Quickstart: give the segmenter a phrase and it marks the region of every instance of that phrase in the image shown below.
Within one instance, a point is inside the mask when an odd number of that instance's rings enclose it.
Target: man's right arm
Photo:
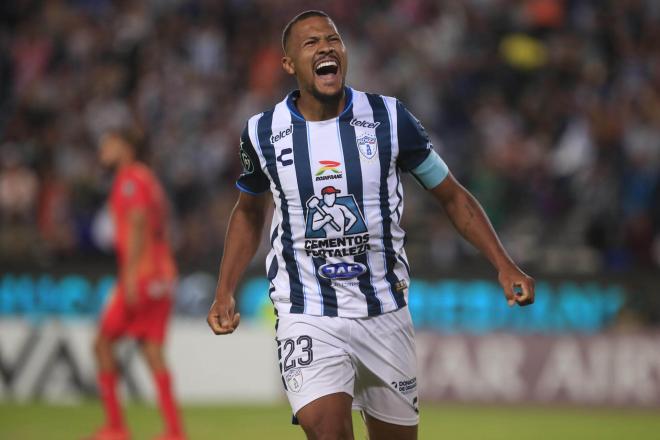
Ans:
[[[207,322],[216,335],[228,334],[233,332],[239,324],[240,314],[236,313],[234,296],[237,285],[246,268],[256,252],[261,239],[270,194],[266,193],[255,195],[241,192],[230,217],[226,235],[225,244],[214,301],[207,316]]]

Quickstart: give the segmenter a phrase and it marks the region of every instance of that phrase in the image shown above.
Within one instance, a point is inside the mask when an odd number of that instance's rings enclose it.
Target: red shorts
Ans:
[[[136,303],[130,306],[126,304],[123,288],[119,285],[110,298],[101,316],[100,327],[101,334],[112,340],[125,336],[129,336],[141,340],[147,340],[152,342],[163,343],[165,337],[167,326],[173,303],[172,294],[175,284],[170,281],[147,279],[138,281],[138,298]]]

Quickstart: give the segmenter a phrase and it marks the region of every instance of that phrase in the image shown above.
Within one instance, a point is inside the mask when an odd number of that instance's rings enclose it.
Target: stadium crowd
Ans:
[[[238,137],[247,117],[279,101],[295,84],[281,72],[280,29],[296,12],[316,6],[334,17],[349,49],[349,84],[358,89],[397,96],[419,117],[455,175],[479,197],[512,254],[524,266],[547,272],[591,273],[660,267],[660,3],[652,0],[375,0],[318,2],[265,0],[122,0],[17,0],[0,4],[0,260],[49,262],[72,258],[92,258],[105,252],[103,204],[110,184],[96,162],[96,144],[101,133],[110,128],[137,123],[148,135],[150,160],[169,192],[176,221],[175,242],[181,265],[218,264],[226,223],[237,193],[232,183],[239,172]],[[431,200],[409,180],[403,226],[409,231],[408,251],[412,261],[427,261],[427,267],[454,268],[473,258],[473,251],[461,241],[445,217],[425,208]]]

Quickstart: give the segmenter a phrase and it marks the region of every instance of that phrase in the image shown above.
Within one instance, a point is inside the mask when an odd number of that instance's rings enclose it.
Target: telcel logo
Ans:
[[[354,278],[366,272],[366,266],[360,263],[342,263],[344,262],[332,264],[328,263],[320,267],[318,271],[319,275],[327,279],[337,279],[341,280]]]
[[[360,120],[353,118],[350,122],[351,126],[368,128],[373,129],[377,128],[380,124],[380,122],[372,122],[368,121]]]
[[[292,125],[289,126],[289,127],[284,130],[283,130],[276,134],[273,134],[270,138],[271,145],[278,141],[292,134]]]

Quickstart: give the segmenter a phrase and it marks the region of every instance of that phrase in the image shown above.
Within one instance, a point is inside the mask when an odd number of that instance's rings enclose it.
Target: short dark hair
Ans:
[[[136,159],[141,160],[146,160],[148,152],[146,135],[143,130],[138,127],[132,126],[126,126],[113,129],[108,132],[109,135],[116,136],[129,146],[132,149]]]
[[[313,17],[324,17],[332,21],[332,20],[328,14],[322,11],[318,10],[308,10],[298,14],[289,21],[285,27],[282,34],[282,46],[285,53],[286,51],[286,47],[291,31],[292,27],[297,23],[308,18]]]

